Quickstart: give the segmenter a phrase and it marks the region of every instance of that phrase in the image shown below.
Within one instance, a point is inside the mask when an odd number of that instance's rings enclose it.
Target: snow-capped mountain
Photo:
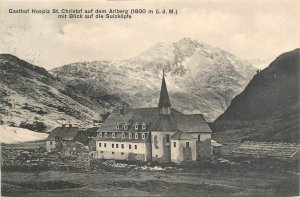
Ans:
[[[49,71],[65,84],[74,88],[82,94],[90,98],[95,99],[107,96],[111,96],[121,98],[132,107],[144,107],[157,106],[161,84],[162,70],[165,70],[167,84],[170,95],[170,99],[174,107],[185,113],[202,113],[208,121],[212,121],[225,111],[233,97],[242,91],[255,73],[255,68],[248,63],[223,50],[186,38],[185,38],[176,43],[159,43],[150,48],[143,53],[131,59],[117,62],[109,61],[103,61],[83,62],[66,65]]]

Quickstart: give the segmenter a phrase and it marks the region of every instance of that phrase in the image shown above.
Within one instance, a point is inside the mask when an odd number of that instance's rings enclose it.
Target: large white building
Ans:
[[[196,114],[186,115],[176,110],[171,108],[171,105],[164,76],[163,76],[160,96],[158,106],[153,108],[122,109],[113,111],[105,121],[99,130],[96,139],[96,158],[106,159],[127,160],[155,161],[164,162],[174,162],[178,163],[186,161],[195,161],[210,157],[212,153],[211,138],[211,130],[202,114]]]

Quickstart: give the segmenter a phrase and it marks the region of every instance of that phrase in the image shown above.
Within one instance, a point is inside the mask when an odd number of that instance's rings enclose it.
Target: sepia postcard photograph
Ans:
[[[70,196],[208,196],[248,197],[257,196],[299,196],[300,118],[300,0],[97,0],[92,1],[76,0],[0,0],[0,98],[1,196],[55,197]]]

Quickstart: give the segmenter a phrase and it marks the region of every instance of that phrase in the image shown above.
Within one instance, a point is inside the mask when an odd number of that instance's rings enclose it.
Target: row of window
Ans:
[[[134,135],[134,139],[139,139],[139,136],[136,132]],[[129,139],[132,139],[133,138],[132,133],[129,133],[128,136]],[[107,138],[108,137],[108,133],[106,131],[104,134],[104,138]],[[122,133],[122,139],[125,139],[126,138],[126,134],[124,133]],[[114,133],[112,133],[112,138],[115,138],[116,136],[116,134]],[[146,135],[144,134],[142,134],[142,139],[145,139]],[[103,133],[100,133],[99,136],[102,137],[103,137]]]
[[[119,144],[111,144],[111,148],[119,148]],[[106,148],[107,147],[107,143],[103,143],[103,147]],[[129,149],[132,149],[132,145],[130,143],[128,146]],[[121,149],[124,149],[124,144],[121,144]],[[100,144],[97,146],[102,147],[102,143],[98,143]],[[134,145],[134,149],[137,149],[137,145]]]
[[[111,144],[112,148],[119,148],[119,144]],[[173,142],[173,146],[175,149],[176,145],[176,142]],[[189,147],[189,142],[186,142],[186,147]],[[131,149],[132,147],[131,143],[130,145],[129,143],[128,148]],[[124,149],[124,144],[121,144],[121,148]],[[102,146],[102,143],[99,143],[99,147],[103,147]],[[105,143],[103,144],[105,148],[106,146],[107,148],[107,144]],[[134,148],[137,149],[137,145],[134,145]]]
[[[176,142],[173,142],[173,146],[175,149],[176,145]],[[189,142],[186,142],[186,146],[188,149],[189,145]]]
[[[124,155],[124,152],[119,153],[122,155]],[[112,152],[112,154],[115,154],[115,152]],[[137,156],[137,154],[134,154],[134,156]],[[103,153],[103,151],[100,152]]]
[[[142,130],[146,130],[146,124],[144,122],[140,125],[142,126]],[[136,123],[134,125],[135,130],[138,130],[139,129],[139,125],[140,124]],[[128,126],[130,126],[128,124],[124,124],[123,126],[124,130],[128,130]],[[121,129],[122,125],[118,124],[117,123],[116,128],[117,130]]]

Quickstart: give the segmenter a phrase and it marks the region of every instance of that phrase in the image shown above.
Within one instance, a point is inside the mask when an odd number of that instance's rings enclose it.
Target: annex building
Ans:
[[[108,117],[97,131],[98,135],[95,139],[96,143],[96,158],[104,159],[127,160],[155,161],[162,162],[174,162],[178,163],[182,162],[199,160],[211,157],[212,153],[211,138],[211,130],[202,114],[193,114],[187,115],[180,112],[175,109],[171,108],[171,105],[164,76],[163,75],[158,107],[148,108],[124,109],[114,110]]]
[[[79,128],[77,127],[72,127],[72,125],[69,125],[69,127],[65,126],[55,128],[48,136],[46,140],[46,148],[47,152],[50,152],[54,150],[60,142],[66,145],[67,146],[72,147],[77,142],[79,142],[85,145],[87,145],[89,140],[85,133]]]

